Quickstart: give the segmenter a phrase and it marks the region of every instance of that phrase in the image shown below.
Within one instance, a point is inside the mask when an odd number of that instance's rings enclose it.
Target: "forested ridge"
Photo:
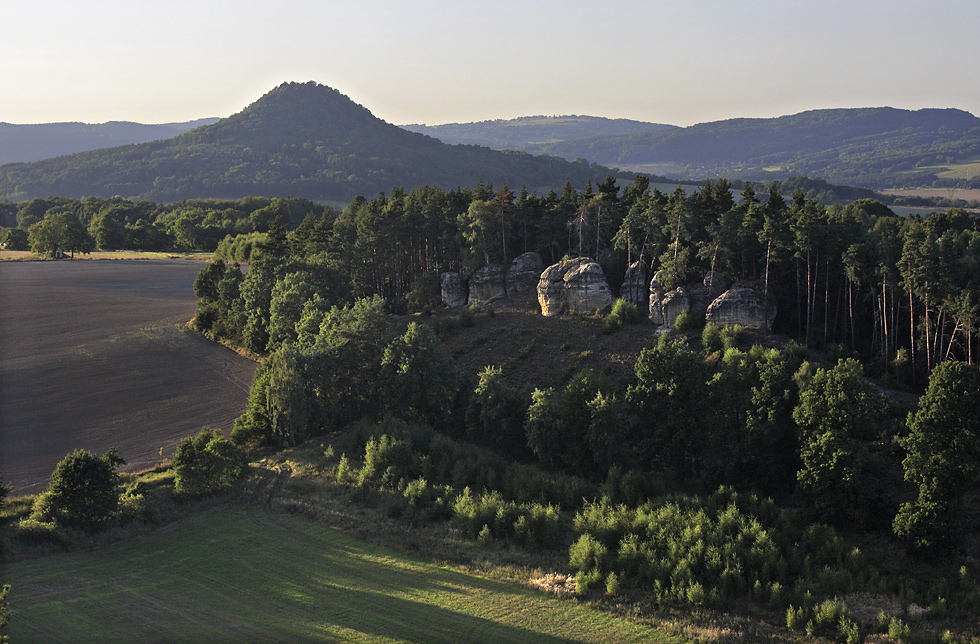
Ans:
[[[438,125],[415,124],[401,125],[405,129],[433,137],[450,144],[484,145],[496,149],[531,151],[541,144],[605,137],[621,136],[677,128],[675,126],[624,119],[612,119],[599,117],[574,115],[552,116],[537,115],[505,120],[500,119],[471,123],[454,123]]]
[[[976,187],[979,179],[941,178],[946,165],[974,161],[980,156],[980,118],[957,109],[904,110],[883,108],[813,110],[775,118],[740,118],[698,124],[681,128],[659,128],[653,131],[611,134],[597,131],[589,137],[564,135],[563,140],[543,141],[530,130],[521,146],[511,141],[520,130],[508,122],[429,126],[423,130],[436,136],[445,135],[447,141],[465,140],[495,147],[510,146],[536,154],[550,154],[570,159],[581,158],[614,167],[632,168],[649,167],[668,177],[691,180],[735,176],[756,181],[779,180],[798,175],[824,179],[833,183],[878,189],[897,187]]]
[[[19,162],[30,162],[90,150],[170,138],[194,128],[216,122],[217,118],[204,118],[184,123],[148,124],[115,121],[99,124],[71,123],[19,124],[0,123],[0,164]]]
[[[375,194],[394,185],[433,184],[447,189],[475,184],[480,178],[539,188],[558,185],[567,178],[578,184],[589,178],[598,180],[610,170],[554,157],[534,157],[525,153],[506,153],[476,146],[450,146],[420,134],[409,132],[374,117],[369,111],[333,89],[313,83],[287,83],[277,87],[240,112],[217,122],[166,140],[91,151],[32,163],[0,165],[0,198],[17,201],[48,197],[120,196],[168,202],[191,198],[242,198],[250,195],[303,197],[308,199],[348,201],[357,194]]]
[[[326,478],[334,484],[387,494],[390,514],[415,525],[450,523],[484,547],[516,547],[560,555],[583,596],[629,597],[635,592],[662,608],[701,607],[752,615],[798,632],[856,643],[871,635],[969,641],[980,596],[975,556],[980,478],[976,408],[980,385],[976,346],[980,236],[975,216],[955,209],[923,218],[902,218],[872,199],[826,206],[801,191],[785,198],[778,184],[744,187],[738,202],[726,181],[706,181],[697,191],[660,193],[641,175],[622,187],[609,176],[540,194],[487,183],[452,191],[428,185],[353,199],[341,212],[299,199],[204,201],[159,208],[160,230],[197,234],[210,229],[209,245],[232,223],[195,283],[198,330],[263,358],[230,440],[209,432],[188,443],[178,464],[189,486],[215,462],[240,476],[238,448],[282,448],[328,439]],[[439,274],[452,269],[467,277],[488,263],[505,264],[525,251],[537,251],[547,263],[574,256],[596,257],[616,290],[628,265],[648,261],[664,288],[701,281],[707,272],[762,284],[778,303],[773,338],[687,318],[658,338],[642,312],[624,301],[580,320],[551,321],[527,312],[543,325],[523,348],[472,372],[460,368],[452,343],[468,329],[494,326],[494,305],[441,311]],[[588,326],[596,344],[580,353],[599,353],[602,334],[630,333],[639,343],[628,369],[576,369],[555,354],[544,356],[563,372],[542,382],[519,379],[514,365],[536,354],[536,334],[560,336],[562,323]],[[74,217],[83,231],[91,230],[103,209],[133,206],[128,201],[68,200],[58,204],[25,202],[9,210],[18,221],[44,210],[27,229],[28,242]],[[872,594],[899,607],[862,617],[854,604]],[[67,510],[48,501],[35,505],[33,521],[46,522]],[[901,408],[882,389],[904,390],[920,401]],[[199,493],[235,485],[230,476],[202,486]],[[88,204],[88,230],[77,213]]]

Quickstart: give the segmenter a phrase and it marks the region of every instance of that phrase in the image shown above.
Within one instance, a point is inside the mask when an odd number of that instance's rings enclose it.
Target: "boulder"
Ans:
[[[505,282],[505,272],[503,266],[492,264],[483,267],[471,276],[469,283],[469,295],[468,304],[487,303],[506,297]]]
[[[508,295],[516,295],[533,292],[537,285],[544,267],[542,257],[537,252],[527,252],[514,259],[507,271],[505,278],[505,288]]]
[[[445,305],[450,308],[454,308],[466,304],[467,296],[465,285],[459,273],[455,272],[447,272],[441,274],[440,278],[442,299]]]
[[[726,291],[728,287],[727,280],[717,272],[709,271],[705,276],[701,284],[694,283],[687,286],[688,295],[690,299],[690,310],[693,315],[700,320],[705,319],[707,309],[714,300]]]
[[[613,301],[612,293],[601,266],[593,261],[581,264],[566,273],[564,278],[565,286],[567,311],[571,314],[586,314],[609,307]]]
[[[744,281],[736,283],[712,302],[708,308],[705,320],[721,326],[730,325],[738,325],[756,331],[770,332],[776,313],[776,305],[771,293],[766,297],[764,284],[759,281]]]
[[[677,317],[682,313],[689,313],[691,310],[691,299],[688,290],[684,287],[678,287],[664,295],[660,305],[662,312],[662,324],[670,327],[674,326]]]
[[[625,274],[620,293],[620,297],[624,300],[642,307],[646,307],[649,297],[648,274],[649,270],[646,263],[642,259],[630,265]]]
[[[600,266],[588,257],[563,261],[548,267],[541,273],[537,287],[537,293],[543,316],[558,316],[563,313],[582,314],[605,308],[612,303],[612,295]]]

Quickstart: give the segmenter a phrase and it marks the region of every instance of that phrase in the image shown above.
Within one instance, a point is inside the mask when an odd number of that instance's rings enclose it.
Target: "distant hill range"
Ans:
[[[632,176],[592,164],[473,146],[453,146],[382,121],[334,89],[312,83],[283,83],[237,114],[168,139],[85,152],[28,163],[0,165],[0,199],[12,201],[55,195],[70,197],[119,195],[169,202],[190,198],[261,196],[293,196],[321,200],[349,201],[355,195],[372,196],[400,185],[409,188],[425,183],[447,188],[476,185],[479,180],[497,185],[505,181],[515,191],[525,184],[529,190],[559,188],[567,178],[580,187],[589,179],[600,182],[608,173],[627,179]]]
[[[99,124],[89,124],[73,122],[38,124],[18,124],[0,123],[0,164],[36,161],[86,151],[129,144],[141,143],[170,138],[195,128],[217,122],[219,118],[204,118],[182,123],[148,124],[120,121],[115,121]]]
[[[719,177],[758,180],[783,179],[792,176],[811,176],[835,183],[872,188],[939,186],[980,187],[980,119],[965,111],[953,109],[925,109],[914,111],[885,108],[815,110],[771,119],[735,119],[701,124],[682,128],[649,123],[581,117],[533,117],[513,120],[431,126],[405,125],[449,142],[463,141],[502,149],[510,148],[571,159],[582,158],[599,164],[686,180]],[[610,132],[619,126],[633,131]]]
[[[470,123],[455,123],[431,126],[423,124],[411,124],[400,127],[436,138],[446,143],[480,145],[500,150],[517,150],[539,153],[542,148],[551,144],[564,143],[586,139],[626,136],[679,129],[677,126],[622,119],[612,119],[590,116],[567,115],[563,116],[531,116],[508,120],[494,120]]]

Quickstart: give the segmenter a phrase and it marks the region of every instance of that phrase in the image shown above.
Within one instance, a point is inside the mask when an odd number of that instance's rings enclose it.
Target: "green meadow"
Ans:
[[[232,505],[196,514],[149,533],[85,550],[8,563],[3,578],[13,586],[9,635],[12,642],[392,642],[504,642],[527,643],[587,642],[658,642],[677,641],[648,628],[587,607],[574,600],[563,600],[514,584],[484,578],[413,559],[358,540],[303,518]]]

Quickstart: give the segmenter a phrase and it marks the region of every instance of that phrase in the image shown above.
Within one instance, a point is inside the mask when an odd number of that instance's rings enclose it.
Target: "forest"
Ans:
[[[539,196],[484,184],[464,193],[425,187],[354,201],[340,214],[311,215],[292,233],[277,225],[263,238],[228,239],[196,281],[198,329],[265,358],[231,438],[236,444],[290,446],[354,426],[359,440],[336,464],[337,481],[388,488],[407,499],[415,520],[455,520],[474,538],[548,548],[562,542],[570,516],[577,539],[568,551],[580,593],[595,588],[644,587],[662,602],[730,608],[745,600],[785,608],[789,628],[857,642],[872,628],[852,621],[837,598],[857,591],[900,594],[906,602],[964,617],[980,602],[972,581],[887,574],[846,544],[875,534],[922,561],[974,552],[980,463],[976,409],[980,389],[975,347],[979,242],[975,216],[955,209],[922,219],[897,217],[883,204],[867,200],[827,207],[797,191],[787,202],[776,185],[760,196],[748,185],[737,204],[726,181],[706,181],[698,191],[661,194],[639,176],[621,191],[614,179]],[[632,377],[620,380],[582,371],[558,386],[511,380],[499,363],[472,375],[459,371],[445,346],[455,329],[476,323],[479,306],[429,324],[425,316],[439,305],[438,274],[449,269],[469,274],[489,262],[504,263],[527,250],[537,250],[548,263],[569,255],[599,257],[613,285],[632,261],[650,261],[665,288],[697,281],[712,269],[733,280],[763,280],[778,302],[776,346],[743,330],[686,319],[640,352]],[[645,316],[619,300],[605,315],[607,333]],[[481,445],[505,460],[468,465],[460,444]],[[920,395],[917,406],[903,406],[896,389]],[[536,478],[508,462],[539,467]],[[245,275],[235,262],[248,261]]]
[[[614,177],[539,194],[488,184],[450,191],[426,185],[354,200],[340,212],[298,199],[187,203],[151,216],[167,232],[196,211],[244,213],[214,220],[215,257],[195,280],[197,330],[261,358],[246,408],[228,439],[209,432],[186,444],[177,465],[220,462],[217,488],[242,474],[239,449],[281,449],[327,439],[331,476],[338,484],[391,494],[391,513],[414,526],[450,522],[479,543],[564,553],[580,595],[644,593],[655,605],[765,613],[792,631],[854,643],[874,634],[905,641],[913,630],[929,641],[968,641],[980,598],[980,571],[975,562],[980,478],[980,378],[976,347],[980,238],[976,217],[958,209],[903,219],[879,202],[865,199],[827,206],[798,190],[787,199],[778,185],[744,186],[737,200],[728,181],[706,181],[696,191],[661,193],[640,175],[621,188]],[[493,324],[492,308],[476,306],[441,313],[439,274],[452,269],[467,276],[489,263],[506,264],[524,251],[540,252],[546,264],[577,255],[597,258],[616,291],[629,264],[645,260],[665,289],[700,281],[710,271],[738,280],[763,282],[778,304],[772,336],[686,318],[658,337],[636,306],[621,300],[579,323],[602,322],[603,333],[622,333],[621,326],[648,324],[649,335],[627,378],[585,370],[548,383],[514,380],[505,357],[475,373],[461,370],[448,347],[462,328]],[[902,610],[860,619],[844,598],[867,594],[900,598]],[[33,509],[38,522],[64,511],[48,499]],[[28,241],[61,212],[56,208],[27,227]],[[192,469],[182,480],[205,494],[212,486]],[[23,204],[7,214],[23,225],[30,215]],[[91,200],[93,214],[110,204]]]

